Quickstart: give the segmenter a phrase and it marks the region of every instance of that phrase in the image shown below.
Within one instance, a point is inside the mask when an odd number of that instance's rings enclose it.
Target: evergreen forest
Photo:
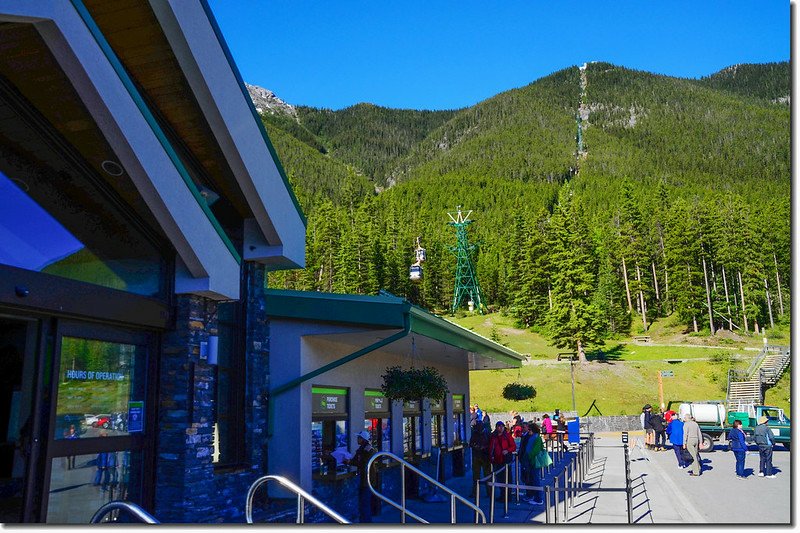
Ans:
[[[790,188],[790,72],[788,63],[737,65],[700,79],[682,79],[628,69],[607,63],[590,63],[584,68],[567,68],[464,109],[448,111],[395,110],[364,103],[339,111],[300,107],[296,116],[263,114],[265,126],[308,218],[306,269],[270,273],[270,287],[373,295],[383,289],[437,313],[450,313],[454,289],[456,232],[447,223],[458,206],[472,212],[469,233],[485,305],[514,317],[518,324],[548,336],[555,345],[578,351],[615,335],[645,334],[654,319],[672,315],[690,332],[712,334],[721,329],[751,334],[789,320],[791,273]],[[421,282],[408,279],[417,236],[428,253]]]

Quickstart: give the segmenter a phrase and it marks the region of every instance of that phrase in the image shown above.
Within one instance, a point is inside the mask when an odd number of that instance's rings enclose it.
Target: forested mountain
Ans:
[[[791,94],[791,67],[789,61],[763,64],[741,64],[728,67],[715,74],[700,79],[698,83],[710,88],[724,90],[745,96],[763,99],[778,103],[787,103]]]
[[[407,154],[411,148],[421,141],[433,130],[452,118],[456,111],[426,111],[391,109],[368,104],[358,104],[338,111],[305,107],[298,107],[299,120],[305,128],[317,136],[326,148],[334,157],[359,168],[379,186],[386,185],[387,173],[392,167],[397,159]]]
[[[790,108],[769,98],[791,84],[783,64],[741,65],[734,76],[726,70],[698,81],[662,76],[596,62],[583,69],[569,68],[462,110],[451,112],[416,112],[361,105],[339,111],[298,108],[298,118],[264,117],[273,141],[308,216],[306,270],[270,274],[271,286],[341,292],[373,293],[383,288],[434,310],[447,311],[453,295],[455,259],[449,249],[456,241],[446,213],[460,205],[473,212],[469,239],[479,245],[475,257],[485,301],[570,347],[585,346],[611,334],[646,330],[653,318],[672,314],[690,330],[725,328],[751,332],[774,321],[789,320],[790,254]],[[417,235],[429,254],[421,283],[409,282],[408,271]],[[579,114],[584,152],[576,150]],[[373,184],[390,186],[376,194]]]

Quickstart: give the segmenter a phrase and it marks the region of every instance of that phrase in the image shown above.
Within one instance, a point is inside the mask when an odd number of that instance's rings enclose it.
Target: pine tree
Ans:
[[[585,350],[589,345],[599,342],[604,331],[600,310],[594,304],[592,300],[595,284],[595,267],[591,241],[579,207],[573,198],[571,187],[567,185],[560,191],[558,204],[551,219],[551,255],[553,279],[552,292],[553,306],[548,315],[548,327],[555,346],[575,348],[582,364],[586,362]]]

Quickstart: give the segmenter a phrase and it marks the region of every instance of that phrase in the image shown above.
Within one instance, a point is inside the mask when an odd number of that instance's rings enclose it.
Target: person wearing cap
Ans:
[[[645,443],[647,449],[655,449],[655,432],[652,423],[652,413],[651,415],[652,407],[650,404],[646,404],[643,408],[643,428],[645,431]]]
[[[359,522],[366,523],[372,522],[372,494],[369,487],[367,468],[369,461],[375,453],[370,441],[370,435],[368,431],[364,430],[357,434],[357,441],[359,446],[352,458],[346,461],[352,466],[357,467],[357,471],[359,478]],[[375,478],[371,481],[375,482]]]
[[[683,448],[687,450],[693,459],[691,466],[690,476],[700,476],[702,471],[699,454],[699,445],[702,439],[702,434],[698,424],[694,420],[691,415],[687,413],[684,417],[684,423]]]
[[[682,451],[683,443],[683,422],[679,419],[678,414],[673,411],[672,414],[671,420],[667,426],[666,432],[678,461],[678,466],[681,470],[688,466],[683,459]]]
[[[494,470],[506,463],[510,463],[513,459],[513,453],[516,449],[515,441],[507,430],[503,422],[499,421],[496,424],[495,431],[490,435],[489,444],[489,460]]]
[[[768,418],[762,415],[758,420],[758,424],[754,431],[754,440],[758,447],[760,460],[758,477],[776,478],[773,472],[772,458],[773,452],[773,447],[775,443],[775,438],[767,424]]]

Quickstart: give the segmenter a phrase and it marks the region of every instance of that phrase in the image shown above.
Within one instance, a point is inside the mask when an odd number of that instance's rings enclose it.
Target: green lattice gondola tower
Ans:
[[[476,268],[472,260],[471,254],[476,246],[469,244],[467,233],[467,226],[474,221],[469,220],[470,211],[464,216],[459,205],[456,214],[448,213],[451,221],[447,224],[456,228],[457,243],[456,247],[450,247],[451,252],[455,253],[457,260],[454,294],[451,312],[455,313],[465,298],[482,314],[484,308],[481,291],[478,281]]]

